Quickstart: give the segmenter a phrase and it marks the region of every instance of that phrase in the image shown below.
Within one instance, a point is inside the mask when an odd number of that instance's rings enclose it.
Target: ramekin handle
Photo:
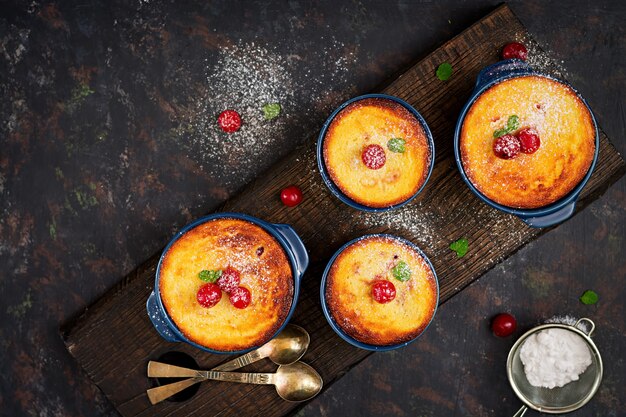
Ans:
[[[575,200],[556,211],[546,215],[540,216],[529,217],[521,216],[517,216],[522,220],[529,226],[535,228],[542,228],[552,226],[558,223],[560,223],[566,220],[573,215],[575,207],[576,202]]]
[[[163,313],[159,307],[156,299],[156,295],[154,290],[150,295],[147,301],[146,306],[149,317],[153,325],[159,334],[166,340],[170,342],[180,342],[180,340],[172,331],[165,320]]]
[[[279,233],[286,241],[295,259],[296,267],[295,273],[298,278],[301,278],[308,266],[309,262],[309,257],[305,246],[300,238],[292,227],[286,224],[274,224],[277,233]]]
[[[519,59],[511,59],[507,60],[504,60],[490,65],[484,68],[479,72],[476,83],[475,90],[476,91],[482,88],[487,84],[503,75],[507,75],[521,73],[527,73],[532,71],[532,67],[524,61]]]

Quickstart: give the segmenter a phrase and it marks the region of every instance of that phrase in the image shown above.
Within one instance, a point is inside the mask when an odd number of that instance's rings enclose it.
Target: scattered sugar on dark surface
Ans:
[[[356,61],[355,52],[347,51],[343,43],[331,38],[326,47],[314,52],[308,51],[306,57],[293,53],[286,56],[279,52],[280,45],[269,46],[260,42],[240,43],[220,50],[217,60],[204,59],[204,84],[199,86],[192,104],[180,119],[174,135],[187,150],[189,156],[198,162],[202,169],[219,178],[232,180],[226,184],[230,191],[250,181],[259,170],[259,166],[275,160],[293,146],[290,142],[304,140],[304,132],[312,132],[344,98],[326,89],[330,81],[344,90],[349,83],[349,70]],[[233,109],[241,114],[242,125],[239,131],[229,134],[222,132],[216,122],[218,114],[226,109]],[[278,103],[282,107],[279,116],[271,120],[265,120],[262,107],[271,103]],[[309,77],[310,69],[304,58],[323,67],[322,76]]]
[[[558,62],[550,57],[555,54],[548,50],[542,49],[534,39],[524,36],[519,36],[514,40],[525,45],[528,51],[528,54],[526,62],[534,69],[545,74],[550,75],[557,78],[564,79],[568,78],[568,74],[562,64],[562,62]]]

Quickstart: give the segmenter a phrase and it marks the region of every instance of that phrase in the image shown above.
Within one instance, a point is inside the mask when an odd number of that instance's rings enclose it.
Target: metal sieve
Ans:
[[[533,328],[520,337],[510,350],[507,361],[507,374],[511,387],[515,393],[524,404],[513,417],[522,417],[529,408],[546,414],[558,414],[567,413],[578,409],[585,405],[594,395],[599,387],[603,374],[603,366],[600,354],[591,337],[595,327],[593,321],[587,318],[580,318],[574,326],[563,324],[546,324]],[[530,336],[541,330],[560,328],[575,333],[584,340],[592,355],[592,362],[577,381],[573,381],[561,387],[551,389],[532,386],[527,380],[520,357],[521,347]],[[589,324],[591,329],[586,333],[577,326],[583,321]]]

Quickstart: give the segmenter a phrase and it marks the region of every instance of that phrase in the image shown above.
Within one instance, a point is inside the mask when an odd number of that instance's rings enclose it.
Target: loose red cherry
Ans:
[[[235,269],[229,266],[222,272],[222,274],[217,282],[217,284],[221,290],[227,293],[230,293],[238,287],[240,282],[240,273]]]
[[[396,290],[394,285],[392,282],[385,280],[377,280],[372,286],[372,295],[375,301],[382,304],[387,303],[391,301],[395,298],[396,294]]]
[[[241,126],[241,118],[238,112],[229,109],[222,112],[218,117],[218,124],[223,131],[227,133],[232,133],[237,131]]]
[[[495,140],[493,146],[493,150],[496,156],[503,159],[511,159],[516,157],[520,151],[521,146],[520,141],[518,138],[510,134],[507,134],[500,137]]]
[[[507,59],[518,58],[516,59],[526,60],[528,52],[526,47],[522,44],[517,42],[513,42],[508,44],[503,48],[502,53],[502,58]]]
[[[218,285],[212,283],[208,283],[201,286],[198,291],[196,297],[199,304],[206,308],[210,308],[216,305],[220,301],[222,296],[222,292]]]
[[[242,309],[247,308],[251,301],[251,293],[247,288],[243,287],[237,287],[230,293],[229,298],[231,303],[235,308]]]
[[[292,207],[296,206],[301,203],[303,197],[302,192],[299,187],[294,185],[287,187],[282,190],[280,196],[282,202],[285,206]]]
[[[517,326],[516,320],[511,314],[505,313],[501,313],[494,317],[491,324],[491,328],[494,334],[499,337],[506,337],[512,334],[516,330]]]
[[[369,168],[375,170],[382,168],[385,164],[386,160],[386,155],[384,149],[380,145],[372,144],[363,149],[362,156],[362,160],[365,165]]]
[[[534,129],[530,128],[525,128],[517,133],[516,137],[517,136],[520,142],[521,146],[521,152],[528,154],[532,154],[538,150],[540,146],[540,139],[538,133]]]

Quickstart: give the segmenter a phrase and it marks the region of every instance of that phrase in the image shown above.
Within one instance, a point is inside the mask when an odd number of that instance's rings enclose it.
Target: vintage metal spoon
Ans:
[[[267,357],[278,365],[286,365],[297,361],[304,355],[310,342],[310,337],[307,331],[299,326],[288,324],[279,335],[261,347],[242,356],[214,368],[215,371],[232,371]],[[150,398],[160,398],[154,404],[171,396],[204,379],[202,376],[196,377],[147,390]],[[150,360],[148,364],[148,376],[157,378],[170,377],[183,377],[188,375],[181,375],[179,367]]]
[[[267,357],[277,365],[287,365],[298,361],[304,354],[308,348],[310,341],[310,336],[306,330],[301,327],[296,325],[288,324],[276,337],[257,349],[235,359],[220,365],[212,370],[221,371],[230,371],[235,370]]]
[[[297,361],[305,354],[310,342],[310,336],[306,330],[299,326],[291,324],[288,324],[276,337],[260,347],[244,355],[211,369],[218,371],[230,371],[235,370],[267,357],[275,363],[279,365],[286,365]],[[181,377],[169,365],[154,361],[148,362],[148,376],[160,378],[165,377]]]
[[[310,366],[302,362],[297,362],[287,365],[280,365],[276,373],[245,373],[213,371],[202,371],[178,367],[174,367],[178,377],[189,377],[189,379],[157,388],[150,389],[146,392],[152,404],[156,404],[169,396],[164,396],[165,392],[159,389],[179,384],[189,386],[206,379],[243,383],[274,385],[279,396],[286,401],[296,402],[305,401],[312,398],[320,392],[323,385],[323,381],[320,375]]]

